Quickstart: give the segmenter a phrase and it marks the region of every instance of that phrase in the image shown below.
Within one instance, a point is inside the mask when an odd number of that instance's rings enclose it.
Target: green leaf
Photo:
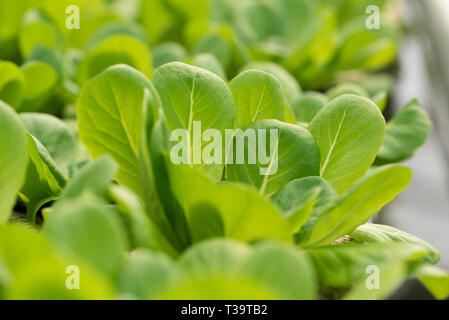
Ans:
[[[193,65],[198,67],[209,71],[217,75],[222,79],[227,82],[227,78],[226,73],[219,61],[218,61],[214,55],[208,53],[204,53],[199,55],[195,57],[192,63]]]
[[[62,57],[61,52],[56,49],[51,48],[37,44],[33,49],[27,58],[25,63],[36,61],[44,63],[52,67],[57,74],[59,78],[58,80],[61,80],[63,76],[63,66]]]
[[[314,23],[314,19],[315,1],[311,0],[282,0],[278,2],[282,9],[283,16],[287,23],[286,28],[286,36],[289,41],[298,41],[304,36],[309,36],[311,29]]]
[[[380,91],[370,98],[373,100],[382,112],[383,111],[384,111],[387,106],[388,100],[388,93],[385,91]]]
[[[333,205],[322,212],[317,219],[315,224],[309,234],[302,239],[301,246],[308,247],[322,245],[327,245],[342,236],[350,233],[359,226],[367,222],[369,218],[381,210],[381,208],[391,201],[410,184],[412,174],[410,169],[402,166],[386,166],[372,171],[354,185]]]
[[[97,273],[88,266],[64,251],[57,251],[43,234],[29,227],[16,224],[10,224],[0,227],[0,257],[11,272],[13,278],[4,289],[5,299],[15,300],[20,299],[28,300],[51,299],[61,300],[82,299],[114,299],[114,292],[110,282],[106,279],[102,273]],[[67,285],[72,275],[76,276],[70,267],[78,267],[80,278],[80,288],[75,290],[68,290]]]
[[[167,42],[160,44],[153,48],[152,53],[153,51],[153,65],[155,69],[167,63],[179,61],[180,62],[184,61],[187,57],[187,52],[183,46],[175,42]]]
[[[292,247],[279,243],[263,243],[253,248],[241,243],[230,240],[219,239],[200,243],[194,246],[183,255],[180,260],[180,265],[187,275],[186,280],[168,292],[164,298],[173,297],[184,299],[194,299],[199,298],[218,299],[228,297],[235,299],[253,299],[263,297],[272,297],[268,299],[312,299],[316,297],[315,275],[309,258],[302,252]],[[231,288],[239,291],[233,292],[228,290]],[[249,289],[258,289],[251,293]],[[227,283],[226,287],[222,288],[223,283]]]
[[[42,13],[35,9],[31,9],[24,15],[21,27],[20,28],[18,37],[20,50],[23,58],[27,58],[35,47],[38,45],[42,45],[51,48],[58,48],[61,44],[61,40],[56,28],[49,19],[45,17]]]
[[[50,115],[37,113],[20,113],[20,119],[29,133],[38,140],[47,150],[52,159],[54,160],[61,172],[67,175],[69,167],[75,160],[77,155],[77,147],[75,139],[66,123],[55,117]]]
[[[120,65],[111,67],[87,83],[83,88],[77,102],[77,112],[81,139],[86,146],[93,159],[106,154],[112,156],[119,165],[120,169],[117,177],[117,181],[142,196],[139,156],[140,150],[140,138],[142,123],[142,107],[144,99],[144,90],[151,87],[149,80],[142,74],[128,66]]]
[[[284,185],[292,180],[308,176],[315,176],[319,175],[319,151],[315,142],[312,136],[306,129],[293,125],[274,120],[262,120],[254,123],[234,134],[235,148],[242,144],[239,140],[244,140],[244,149],[245,159],[244,164],[238,164],[238,149],[234,154],[232,159],[233,164],[228,164],[226,167],[227,178],[229,181],[244,182],[254,187],[262,195],[270,196],[277,191]],[[265,137],[259,134],[259,130],[265,131],[266,145],[265,150],[255,150],[262,148],[259,140]],[[247,131],[251,137],[251,132],[254,132],[255,137],[248,139],[243,139]],[[267,159],[260,159],[260,152],[268,153]],[[250,163],[249,158],[253,158],[257,160],[255,164]],[[264,163],[260,160],[269,160]],[[273,132],[275,139],[273,141]],[[227,162],[230,162],[228,157]]]
[[[251,278],[258,281],[284,299],[289,300],[311,300],[316,298],[317,292],[314,269],[308,256],[303,252],[291,247],[285,245],[272,243],[265,243],[257,246],[253,252],[244,263],[241,272]]]
[[[293,102],[292,107],[296,121],[304,123],[310,123],[313,119],[319,112],[322,109],[328,104],[328,100],[326,96],[318,92],[307,92]]]
[[[256,70],[249,70],[243,72],[231,81],[230,87],[237,109],[237,127],[242,128],[258,120],[271,119],[275,119],[283,121],[285,118],[285,101],[281,86],[278,80],[273,76],[265,72]]]
[[[38,61],[31,61],[20,67],[26,79],[26,84],[24,94],[24,100],[22,105],[19,110],[22,112],[36,112],[41,110],[43,106],[47,103],[53,92],[58,80],[58,75],[52,67],[46,63]]]
[[[354,182],[365,174],[372,164],[384,138],[385,126],[385,121],[377,106],[371,101],[365,98],[353,95],[343,95],[330,102],[327,107],[321,110],[310,124],[309,129],[317,141],[321,154],[321,166],[320,175],[334,186],[339,193],[345,192]]]
[[[365,21],[361,18],[353,21],[346,25],[342,32],[342,44],[338,53],[337,64],[339,68],[344,70],[355,69],[375,70],[388,66],[395,58],[398,51],[398,34],[395,30],[387,26],[377,30],[373,29],[370,30],[365,27]]]
[[[85,46],[86,49],[89,50],[95,48],[97,44],[108,38],[112,36],[121,35],[127,35],[139,39],[143,43],[148,43],[149,41],[148,36],[144,28],[140,25],[133,22],[122,22],[115,21],[111,22],[107,22],[95,31],[89,38]]]
[[[338,193],[335,190],[327,181],[319,177],[308,177],[300,179],[294,180],[287,184],[274,195],[272,199],[276,198],[277,202],[281,203],[284,208],[292,210],[296,207],[300,209],[303,205],[302,200],[302,196],[299,196],[310,192],[310,190],[319,190],[317,197],[312,210],[307,220],[299,231],[295,236],[296,243],[300,243],[309,234],[314,227],[317,220],[324,211],[335,204],[339,197]]]
[[[154,253],[148,250],[139,250],[126,257],[124,265],[118,276],[117,284],[118,290],[125,298],[152,299],[156,297],[167,287],[175,283],[179,275],[179,271],[174,262],[161,253]]]
[[[168,2],[183,14],[186,18],[191,19],[204,19],[209,17],[210,3],[213,1],[205,0],[197,0],[192,3],[187,3],[181,0],[168,0]]]
[[[3,150],[0,155],[0,224],[6,223],[12,212],[13,207],[16,201],[17,193],[20,189],[24,181],[28,161],[27,144],[27,139],[25,131],[18,117],[11,107],[0,100],[0,150]]]
[[[282,299],[282,297],[277,295],[257,281],[241,277],[220,275],[218,276],[212,276],[199,279],[187,279],[181,282],[176,286],[157,297],[157,299],[164,300],[269,300]]]
[[[22,197],[26,197],[25,201],[27,202],[27,218],[34,223],[36,214],[40,208],[46,203],[55,199],[61,192],[67,181],[64,175],[60,172],[56,166],[56,164],[42,144],[35,138],[28,134],[28,154],[31,161],[29,161],[25,182],[21,190]]]
[[[189,244],[190,239],[183,211],[173,194],[170,187],[170,183],[165,162],[165,153],[169,148],[169,132],[162,109],[160,98],[153,86],[151,91],[145,90],[145,102],[143,108],[143,112],[144,124],[141,131],[141,146],[140,161],[142,173],[143,197],[147,214],[160,229],[163,234],[177,250],[181,251]]]
[[[279,82],[280,83],[287,102],[291,106],[301,95],[301,87],[293,76],[285,69],[281,66],[277,64],[269,62],[254,62],[245,67],[246,70],[254,69],[264,71],[276,77]]]
[[[79,66],[77,77],[79,83],[83,84],[90,79],[101,73],[109,67],[118,64],[126,64],[148,75],[150,74],[152,70],[151,53],[147,46],[140,40],[132,36],[123,34],[118,34],[108,37],[96,45],[97,46],[88,51]]]
[[[346,300],[382,300],[386,299],[397,290],[398,290],[406,279],[407,275],[407,269],[405,264],[392,261],[380,266],[375,276],[379,278],[378,289],[370,287],[372,284],[368,285],[370,273],[366,275],[367,279],[363,279],[358,283],[354,284],[351,290],[344,298]]]
[[[20,106],[22,102],[23,95],[25,87],[25,78],[21,71],[14,63],[7,61],[0,61],[0,100],[2,100],[17,110]]]
[[[369,97],[368,93],[364,88],[357,84],[353,83],[343,83],[329,90],[326,94],[328,99],[332,100],[338,97],[346,94],[350,94],[357,95],[363,97]]]
[[[326,86],[333,79],[333,70],[328,66],[331,64],[338,46],[338,21],[337,12],[328,6],[320,9],[311,7],[313,1],[302,1],[288,0],[292,6],[294,2],[302,6],[305,4],[309,7],[304,10],[288,14],[293,15],[293,24],[299,25],[288,32],[295,38],[288,43],[289,50],[284,63],[293,73],[299,80],[304,87],[311,89]],[[314,14],[304,17],[311,10],[316,10]],[[298,34],[300,29],[305,31]],[[302,16],[295,19],[295,15]]]
[[[130,190],[120,186],[112,186],[110,189],[110,196],[116,203],[117,209],[122,215],[128,227],[132,244],[137,248],[149,248],[153,250],[160,251],[174,257],[177,256],[177,252],[162,234],[157,227],[147,216],[142,201]]]
[[[434,247],[425,241],[413,235],[397,229],[390,226],[375,224],[367,223],[360,226],[353,231],[350,235],[352,238],[359,242],[376,243],[387,243],[392,242],[405,243],[410,244],[419,245],[427,249],[428,255],[426,258],[430,263],[435,264],[440,260],[440,254],[438,250]]]
[[[16,3],[6,0],[0,0],[0,5],[0,58],[12,58],[7,56],[3,56],[4,50],[9,48],[3,48],[3,42],[7,43],[11,40],[15,38],[19,29],[22,17],[29,5],[29,0],[24,0]]]
[[[90,194],[85,194],[75,199],[66,200],[54,209],[47,219],[44,228],[44,233],[56,244],[63,250],[67,250],[71,252],[81,260],[103,273],[111,276],[117,273],[123,262],[123,253],[127,248],[127,241],[124,231],[117,214],[114,210],[106,206],[106,204]]]
[[[116,174],[117,170],[116,165],[110,157],[103,156],[88,164],[79,171],[76,174],[70,182],[66,186],[61,194],[60,199],[61,202],[67,199],[75,199],[86,193],[94,194],[99,197],[104,197]]]
[[[234,128],[235,116],[235,107],[231,92],[224,81],[217,76],[205,70],[195,67],[180,63],[175,62],[164,65],[157,70],[152,80],[160,96],[168,127],[172,132],[177,129],[184,129],[188,134],[188,140],[190,147],[189,154],[197,155],[201,155],[201,148],[208,143],[201,139],[204,132],[208,129],[216,129],[224,136],[225,129],[230,129]],[[222,176],[223,164],[204,164],[199,161],[197,165],[205,170],[216,180],[220,180]],[[194,122],[199,122],[201,126],[197,133],[194,129]],[[189,158],[191,164],[198,162]]]
[[[377,156],[376,164],[382,164],[398,162],[408,159],[414,154],[414,152],[424,144],[432,129],[432,124],[426,112],[420,108],[420,104],[418,100],[414,99],[402,108],[389,123],[388,121],[384,142]]]
[[[225,237],[245,241],[253,241],[267,238],[291,241],[291,234],[288,224],[270,202],[259,195],[253,190],[243,186],[227,184],[215,184],[197,169],[183,165],[176,165],[170,164],[169,171],[173,192],[184,209],[193,239],[201,239],[213,237]],[[207,228],[201,219],[208,219]],[[196,226],[190,225],[197,221],[202,224]],[[211,227],[220,232],[214,233],[210,231]],[[217,229],[217,225],[223,227]]]
[[[166,0],[142,0],[141,7],[141,19],[140,19],[148,34],[152,45],[164,40],[163,37],[170,29],[174,23],[174,18],[166,6]]]
[[[285,25],[285,19],[282,15],[282,12],[278,9],[274,3],[255,1],[247,1],[240,3],[236,10],[237,14],[237,20],[239,29],[244,33],[246,38],[251,42],[257,43],[269,40],[271,38],[282,36]]]
[[[380,268],[385,265],[392,264],[398,264],[405,268],[407,262],[415,261],[426,254],[422,247],[412,245],[393,243],[376,243],[372,244],[345,244],[308,249],[307,252],[311,259],[317,272],[319,282],[330,287],[344,287],[368,278],[367,268],[371,266],[376,266]]]
[[[289,183],[282,188],[271,197],[271,200],[280,208],[291,227],[293,233],[297,233],[300,229],[307,221],[312,212],[322,188],[317,187],[304,191],[298,183],[303,179],[297,179]]]
[[[182,255],[179,261],[179,263],[185,273],[186,271],[190,276],[199,278],[207,276],[225,274],[237,274],[240,270],[243,263],[248,257],[252,251],[252,249],[249,245],[229,239],[214,239],[202,242],[201,242],[193,246]]]
[[[7,268],[5,264],[2,260],[1,255],[0,258],[0,299],[4,300],[5,299],[4,295],[4,291],[7,286],[9,286],[12,281],[12,276],[10,272]]]
[[[436,298],[441,300],[449,297],[449,274],[448,272],[437,267],[428,265],[424,265],[414,272],[413,275],[421,281],[426,287]]]
[[[192,53],[195,56],[200,54],[207,53],[211,54],[216,57],[216,58],[225,69],[227,68],[231,58],[232,49],[230,44],[228,40],[224,37],[219,34],[215,33],[209,33],[200,38],[193,48]]]

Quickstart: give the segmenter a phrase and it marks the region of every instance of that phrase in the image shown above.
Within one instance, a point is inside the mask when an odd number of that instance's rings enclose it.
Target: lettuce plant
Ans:
[[[370,219],[405,189],[412,179],[412,170],[400,164],[422,146],[431,130],[431,120],[414,99],[387,122],[382,113],[388,103],[392,78],[369,72],[389,65],[394,59],[398,43],[394,26],[371,32],[358,23],[365,1],[290,0],[270,1],[201,0],[190,2],[174,0],[141,0],[141,9],[120,10],[120,1],[76,1],[86,13],[85,28],[73,33],[64,28],[65,22],[58,14],[70,1],[23,1],[11,12],[9,1],[0,0],[0,7],[9,9],[8,19],[0,19],[0,54],[5,60],[0,61],[0,149],[9,151],[0,154],[0,298],[7,299],[386,299],[408,278],[419,279],[438,300],[449,296],[449,273],[435,266],[441,257],[437,249],[420,238],[389,226],[373,224]],[[224,153],[213,163],[176,164],[169,158],[175,144],[171,134],[180,129],[203,138],[210,129],[225,137],[227,131],[274,130],[279,134],[275,143],[267,136],[255,136],[254,144],[267,141],[269,149],[275,145],[278,157],[270,161],[278,169],[268,176],[259,174],[268,164],[261,162],[228,163]],[[243,140],[246,159],[259,159],[248,138]],[[212,141],[199,138],[187,150],[207,150]],[[342,71],[357,69],[356,77],[336,83]],[[229,151],[225,140],[216,145]],[[382,8],[386,1],[373,1]]]
[[[439,252],[423,240],[394,228],[369,223],[369,219],[406,188],[412,178],[410,169],[394,163],[408,157],[424,142],[430,129],[429,119],[416,100],[407,105],[387,125],[376,103],[367,97],[344,93],[324,104],[308,123],[286,120],[287,98],[277,77],[265,72],[252,69],[241,73],[227,85],[220,77],[203,69],[175,62],[157,68],[152,80],[129,66],[121,65],[113,66],[87,82],[83,87],[76,104],[80,137],[94,161],[79,165],[72,178],[68,177],[70,159],[61,158],[57,149],[62,142],[68,149],[75,148],[68,129],[49,116],[25,113],[19,118],[10,107],[2,102],[2,141],[9,142],[8,135],[14,138],[14,157],[3,161],[12,168],[1,172],[9,178],[3,179],[2,220],[7,221],[17,190],[26,207],[29,220],[35,221],[38,212],[44,220],[40,235],[13,223],[2,227],[2,257],[5,273],[17,278],[25,276],[11,266],[17,263],[27,263],[10,252],[17,235],[23,243],[29,237],[37,237],[49,255],[61,262],[51,268],[59,275],[64,263],[80,265],[90,272],[100,274],[105,283],[98,287],[93,283],[77,292],[64,292],[65,283],[46,273],[52,289],[36,296],[42,282],[21,286],[14,281],[4,282],[5,297],[51,297],[56,295],[76,297],[191,298],[246,298],[311,299],[326,296],[325,291],[340,290],[342,298],[386,298],[408,277],[418,277],[439,299],[447,296],[449,275],[433,265],[439,261]],[[260,164],[204,165],[176,165],[169,160],[170,132],[178,128],[191,128],[194,120],[209,128],[276,128],[279,132],[279,171],[271,176],[258,175]],[[365,284],[368,266],[379,267],[379,290],[370,290]],[[404,148],[392,148],[393,140]]]

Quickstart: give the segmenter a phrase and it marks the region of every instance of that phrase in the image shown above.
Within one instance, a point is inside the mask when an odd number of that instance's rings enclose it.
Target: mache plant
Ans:
[[[443,299],[449,295],[449,273],[435,266],[441,256],[435,248],[419,238],[389,226],[373,224],[371,218],[408,186],[412,177],[411,170],[397,163],[409,159],[425,142],[432,124],[416,99],[409,102],[387,123],[382,115],[392,88],[391,75],[372,72],[392,65],[399,45],[397,25],[393,22],[380,30],[366,30],[363,19],[367,1],[341,0],[199,0],[195,1],[157,0],[123,1],[61,0],[0,0],[0,62],[0,183],[0,299],[387,299],[407,278],[419,279],[436,298]],[[270,176],[260,176],[261,163],[247,164],[178,165],[170,161],[171,131],[191,128],[194,121],[202,122],[202,132],[211,127],[222,133],[227,129],[277,129],[279,133],[277,172]],[[76,3],[84,16],[81,30],[66,30],[65,7]],[[378,272],[378,283],[368,281],[373,266]],[[374,2],[386,16],[386,0]]]

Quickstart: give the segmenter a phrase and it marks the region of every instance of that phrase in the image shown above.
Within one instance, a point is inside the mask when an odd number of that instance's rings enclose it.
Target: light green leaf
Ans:
[[[397,31],[385,25],[380,29],[367,29],[362,19],[356,19],[344,27],[342,34],[343,41],[341,47],[339,48],[337,64],[339,68],[344,70],[355,69],[376,70],[386,66],[395,60],[398,50],[398,36]]]
[[[359,242],[376,243],[385,243],[392,242],[405,243],[410,244],[419,245],[427,249],[428,255],[426,258],[430,263],[435,264],[440,260],[440,254],[438,250],[434,247],[425,241],[413,235],[397,229],[393,227],[385,225],[367,223],[360,226],[353,231],[350,235],[354,239]]]
[[[258,281],[273,292],[287,300],[309,300],[316,299],[317,293],[315,274],[312,264],[307,255],[303,252],[285,245],[272,243],[264,243],[256,247],[253,252],[244,263],[241,272],[251,278]]]
[[[322,245],[327,245],[342,236],[350,233],[359,226],[367,222],[369,218],[378,212],[408,186],[411,180],[412,174],[411,169],[401,166],[386,166],[372,171],[350,188],[335,204],[328,208],[320,214],[308,236],[304,236],[300,245],[306,247]]]
[[[384,266],[390,264],[402,265],[404,269],[407,262],[415,261],[426,254],[425,249],[419,246],[393,243],[375,243],[373,244],[345,244],[308,249],[307,253],[310,257],[314,265],[317,272],[319,282],[327,286],[334,287],[344,287],[368,278],[367,268],[371,266],[376,266],[380,269]]]
[[[77,147],[75,139],[66,123],[55,117],[47,114],[33,113],[20,113],[20,119],[28,132],[40,142],[47,150],[52,159],[54,160],[61,172],[67,175],[69,167],[76,159],[77,153]]]
[[[147,32],[150,38],[151,44],[156,44],[163,40],[164,35],[170,30],[174,23],[175,17],[173,17],[169,10],[166,6],[166,0],[142,0],[141,7],[141,21]]]
[[[183,46],[175,42],[165,42],[153,48],[152,53],[153,51],[153,65],[155,69],[167,63],[179,61],[180,62],[184,61],[187,57],[187,52]]]
[[[86,55],[80,63],[77,78],[79,83],[83,84],[93,77],[99,74],[111,66],[118,64],[126,64],[148,75],[150,74],[152,70],[151,53],[147,46],[140,40],[132,36],[123,34],[117,34],[106,38],[86,53]]]
[[[358,95],[359,96],[368,98],[369,96],[367,91],[361,86],[357,84],[353,83],[343,83],[329,90],[326,94],[328,99],[331,100],[343,95],[348,94]]]
[[[207,18],[209,15],[209,3],[212,1],[206,0],[197,0],[191,3],[187,3],[182,0],[165,0],[169,3],[182,13],[186,18],[191,19],[197,19],[201,20]]]
[[[120,65],[111,67],[87,83],[83,88],[77,102],[77,112],[81,139],[86,146],[93,159],[106,154],[113,157],[120,167],[117,181],[142,196],[139,156],[140,150],[140,138],[142,123],[142,107],[144,99],[144,90],[151,87],[149,80],[142,74],[128,66]]]
[[[0,150],[3,150],[0,155],[0,224],[6,223],[12,212],[13,207],[16,201],[17,193],[20,189],[24,181],[28,161],[27,144],[27,139],[25,131],[18,117],[11,107],[0,100]]]
[[[100,198],[105,196],[107,190],[112,183],[114,177],[117,171],[116,165],[110,157],[103,156],[88,164],[80,170],[66,186],[63,191],[60,197],[60,201],[68,199],[75,199],[85,193],[89,193],[94,194]]]
[[[208,33],[199,39],[192,50],[192,54],[196,56],[200,54],[207,53],[211,54],[216,57],[225,70],[230,62],[232,50],[231,45],[227,39],[221,35],[217,33]]]
[[[244,1],[239,3],[236,9],[237,16],[236,17],[239,29],[250,42],[254,43],[258,43],[269,40],[270,38],[283,36],[285,24],[285,19],[282,15],[282,11],[278,9],[274,3],[257,1]]]
[[[234,140],[235,146],[244,145],[245,164],[238,164],[238,149],[234,154],[232,159],[233,164],[229,164],[225,167],[228,181],[235,181],[247,183],[257,189],[261,195],[270,196],[278,190],[284,185],[292,180],[308,176],[315,176],[319,175],[319,151],[315,142],[312,136],[306,129],[293,125],[274,120],[262,120],[254,123],[234,134]],[[266,145],[266,150],[255,150],[260,148],[260,139],[264,139],[263,135],[259,135],[259,130],[265,131]],[[265,152],[268,162],[262,163],[260,157],[260,152]],[[254,139],[244,139],[246,133],[254,133]],[[255,164],[251,164],[248,160],[249,156],[257,160]],[[244,140],[244,144],[238,141]],[[277,138],[272,141],[272,137]],[[229,157],[226,161],[230,162]]]
[[[192,63],[193,65],[198,67],[209,71],[217,75],[222,79],[227,82],[227,78],[226,73],[219,61],[218,61],[214,55],[206,53],[199,55],[195,57]]]
[[[20,107],[22,100],[25,87],[25,78],[21,71],[14,63],[7,61],[0,61],[0,100],[2,100],[17,110]]]
[[[58,80],[58,75],[54,69],[49,65],[43,62],[37,61],[30,61],[21,67],[21,68],[26,80],[26,84],[24,94],[24,100],[22,105],[19,110],[22,112],[37,112],[44,106],[51,96]]]
[[[27,58],[25,63],[36,61],[44,63],[52,67],[57,74],[59,78],[58,80],[61,80],[63,76],[63,67],[62,56],[59,50],[51,48],[38,44],[33,49]]]
[[[5,59],[12,58],[16,52],[14,49],[16,40],[16,36],[19,29],[22,17],[29,5],[29,1],[25,0],[15,3],[8,0],[0,0],[0,59]]]
[[[28,154],[31,161],[29,162],[25,181],[20,192],[21,192],[22,198],[24,196],[27,203],[27,218],[34,223],[36,214],[42,205],[54,199],[59,195],[67,180],[64,175],[60,172],[56,166],[56,164],[40,141],[28,134]]]
[[[252,251],[252,249],[249,245],[229,239],[213,239],[211,240],[205,241],[193,246],[182,255],[179,261],[179,263],[183,270],[191,276],[199,278],[212,275],[228,274],[231,275],[239,272],[243,263],[248,257]]]
[[[326,96],[318,92],[307,92],[293,102],[292,107],[296,121],[304,123],[310,123],[313,119],[319,112],[322,109],[328,104],[328,100]]]
[[[377,156],[376,164],[382,164],[398,162],[410,158],[418,148],[424,144],[432,129],[432,124],[426,112],[420,108],[420,104],[418,100],[413,100],[403,107],[400,110],[392,120],[388,122],[384,142]]]
[[[38,45],[42,45],[51,48],[58,48],[61,44],[60,36],[57,32],[57,30],[50,20],[42,15],[42,13],[35,9],[31,9],[24,15],[21,27],[20,28],[18,37],[20,50],[23,58],[27,58],[34,48]]]
[[[388,93],[385,91],[380,91],[370,98],[373,100],[382,112],[383,111],[384,111],[387,106],[388,100]]]
[[[343,95],[330,102],[328,106],[320,111],[313,120],[309,127],[318,144],[321,154],[321,176],[332,184],[340,194],[345,192],[354,182],[365,174],[372,164],[384,138],[385,128],[385,121],[377,106],[368,99],[353,95]]]
[[[123,253],[127,248],[127,240],[125,236],[125,232],[116,212],[101,201],[95,197],[89,194],[85,194],[75,199],[66,200],[53,210],[47,219],[44,225],[44,233],[56,244],[63,250],[67,250],[75,255],[81,260],[103,273],[111,276],[117,273],[123,262]]]
[[[144,206],[140,199],[129,189],[115,185],[110,188],[110,196],[116,203],[117,209],[122,215],[128,227],[133,246],[139,248],[149,248],[153,250],[160,251],[174,257],[177,256],[177,252],[162,234],[154,223],[146,215]]]
[[[12,277],[11,273],[7,268],[0,255],[0,299],[4,300],[5,299],[4,295],[4,291],[6,287],[10,285],[12,281]]]
[[[301,87],[293,76],[285,69],[281,66],[277,64],[269,62],[254,62],[245,67],[246,70],[254,69],[264,71],[276,77],[279,82],[280,83],[287,102],[290,106],[300,97],[301,93]]]
[[[307,222],[310,226],[315,221],[318,214],[325,207],[334,201],[338,196],[338,195],[331,185],[320,177],[308,177],[294,180],[288,183],[272,196],[271,199],[289,219],[300,219],[296,226],[302,227]],[[299,228],[293,232],[297,233]],[[306,230],[308,226],[305,226]]]
[[[243,72],[231,81],[230,87],[237,109],[237,127],[242,128],[257,120],[271,119],[275,119],[283,121],[285,118],[285,101],[281,86],[278,80],[273,76],[265,72],[256,70],[249,70]]]
[[[302,180],[298,179],[287,184],[271,197],[271,200],[280,208],[291,227],[292,233],[297,233],[300,229],[307,221],[312,212],[318,196],[321,190],[319,187],[308,190],[304,193],[296,192],[292,183]]]
[[[20,299],[31,300],[47,299],[51,300],[94,299],[114,299],[114,291],[111,284],[102,273],[98,273],[65,251],[59,251],[55,249],[44,235],[31,227],[17,224],[9,224],[0,228],[0,258],[12,273],[13,279],[4,290],[5,299],[16,300]],[[68,267],[78,267],[80,278],[80,288],[75,290],[68,290],[67,283],[70,276],[75,274],[75,270]]]
[[[118,276],[117,285],[119,291],[125,298],[152,299],[156,297],[167,287],[175,283],[179,275],[179,271],[174,262],[164,255],[159,253],[155,253],[148,250],[138,250],[126,257],[124,265]]]
[[[148,43],[149,41],[148,36],[145,29],[140,25],[136,23],[132,22],[122,22],[115,21],[111,22],[107,22],[95,31],[89,38],[85,46],[86,49],[89,50],[95,48],[97,44],[108,38],[112,36],[121,35],[128,35],[135,38],[140,40],[143,43]],[[130,4],[127,5],[130,6]]]
[[[221,275],[217,276],[212,276],[199,279],[187,279],[181,282],[176,286],[157,297],[157,299],[164,300],[269,300],[282,299],[282,297],[277,295],[257,281],[242,277],[232,276]]]
[[[382,300],[386,299],[397,290],[406,279],[407,275],[407,269],[405,264],[392,261],[378,266],[379,270],[375,269],[377,273],[374,275],[379,278],[378,289],[373,288],[371,283],[367,285],[368,278],[373,271],[370,273],[366,274],[367,279],[363,279],[354,285],[351,290],[344,298],[346,300]]]
[[[437,267],[428,265],[424,265],[414,272],[413,275],[421,281],[426,287],[436,298],[441,300],[449,297],[449,274],[448,272]]]
[[[169,132],[162,109],[160,98],[153,86],[151,91],[145,90],[145,102],[143,106],[143,112],[144,124],[141,131],[141,143],[140,162],[142,175],[143,197],[147,214],[160,229],[164,236],[169,240],[173,247],[180,251],[186,248],[190,242],[190,238],[182,209],[171,191],[169,178],[165,162],[165,154],[169,148]]]
[[[227,184],[215,184],[197,169],[183,165],[176,165],[170,164],[169,169],[170,179],[174,193],[184,209],[189,226],[192,233],[193,240],[215,237],[225,237],[245,241],[253,241],[268,238],[291,241],[291,234],[288,224],[270,202],[259,195],[253,190],[243,186]]]
[[[164,65],[157,70],[152,80],[160,96],[167,123],[169,130],[184,129],[188,133],[190,149],[189,153],[194,155],[202,155],[201,148],[209,143],[201,140],[204,132],[208,129],[217,129],[223,138],[225,130],[234,128],[235,116],[235,107],[231,92],[224,81],[217,76],[205,70],[184,64],[175,62]],[[217,181],[222,178],[223,164],[204,164],[200,161],[191,160],[189,156],[190,164],[200,162],[198,165],[209,173]],[[197,133],[194,129],[194,122],[199,122],[201,126]]]
[[[308,36],[312,30],[310,29],[314,24],[314,19],[315,1],[311,0],[281,0],[277,1],[282,9],[283,18],[287,20],[285,34],[289,41],[300,41],[302,37]]]

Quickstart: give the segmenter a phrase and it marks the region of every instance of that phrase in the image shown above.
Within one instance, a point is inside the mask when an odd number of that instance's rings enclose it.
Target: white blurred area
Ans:
[[[430,16],[439,14],[432,23],[440,23],[435,30],[440,30],[441,34],[435,34],[436,38],[431,39],[422,24],[422,19],[429,19],[429,15],[423,15],[419,19],[416,15],[420,7],[411,5],[406,10],[406,24],[409,29],[408,35],[404,40],[403,46],[400,57],[400,70],[393,104],[397,109],[414,97],[419,97],[423,107],[431,116],[435,126],[431,136],[425,146],[417,152],[412,159],[404,163],[413,170],[414,176],[411,185],[387,209],[376,222],[392,225],[428,241],[441,251],[441,261],[439,265],[444,268],[449,269],[449,170],[447,154],[444,150],[449,141],[449,85],[443,81],[445,71],[449,71],[449,55],[445,54],[445,49],[449,49],[449,0],[415,0],[429,3],[433,2]],[[438,48],[434,44],[443,34],[447,39],[443,46]],[[443,61],[438,61],[439,56],[443,57]]]

